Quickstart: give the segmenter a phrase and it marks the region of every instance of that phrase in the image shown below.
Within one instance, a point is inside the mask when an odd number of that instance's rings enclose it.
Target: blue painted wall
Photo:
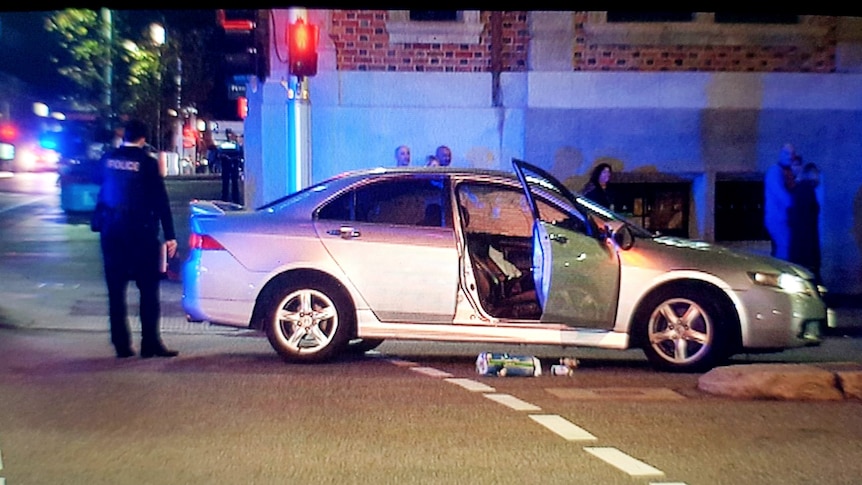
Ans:
[[[715,173],[724,172],[763,172],[776,158],[781,144],[792,141],[802,156],[821,165],[824,194],[822,239],[824,245],[823,274],[830,291],[862,294],[862,75],[836,74],[539,72],[504,74],[501,79],[503,106],[493,106],[492,74],[349,72],[323,70],[310,80],[312,140],[312,180],[318,181],[345,170],[394,164],[394,148],[404,143],[411,147],[413,164],[420,164],[440,143],[452,147],[454,165],[510,169],[511,157],[523,158],[544,167],[562,179],[580,180],[599,159],[616,159],[624,171],[651,171],[683,175],[692,181],[692,236],[709,240],[713,233],[711,212]],[[277,116],[285,95],[275,89],[263,90],[266,116]],[[279,195],[278,186],[257,191],[255,206]],[[278,145],[280,129],[270,130],[264,143]],[[269,153],[283,152],[270,146]]]

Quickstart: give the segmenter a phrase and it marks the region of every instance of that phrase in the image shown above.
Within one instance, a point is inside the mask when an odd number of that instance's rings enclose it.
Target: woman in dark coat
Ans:
[[[816,188],[819,183],[819,168],[813,163],[809,162],[804,165],[797,181],[791,191],[791,203],[788,212],[790,230],[789,261],[802,265],[811,271],[820,283],[821,250],[819,236],[819,219],[820,207],[816,193]]]
[[[582,194],[586,197],[604,207],[613,210],[613,195],[608,186],[613,171],[611,167],[608,163],[599,163],[593,170],[589,180],[582,189]]]

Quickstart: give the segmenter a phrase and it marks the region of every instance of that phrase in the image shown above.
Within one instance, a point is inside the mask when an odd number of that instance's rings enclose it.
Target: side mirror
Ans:
[[[612,237],[617,246],[624,250],[629,250],[634,246],[635,238],[630,228],[626,225],[621,225],[617,230],[612,233]]]

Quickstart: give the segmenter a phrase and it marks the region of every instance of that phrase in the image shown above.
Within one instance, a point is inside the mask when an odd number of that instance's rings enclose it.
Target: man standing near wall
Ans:
[[[791,143],[785,143],[781,149],[778,162],[767,168],[764,179],[764,222],[771,240],[771,256],[786,260],[789,258],[789,247],[790,233],[788,212],[791,202],[790,190],[793,186],[795,178],[792,166],[793,160],[796,156],[795,148]]]
[[[452,155],[451,150],[448,146],[442,145],[436,149],[435,155],[439,162],[439,166],[449,166],[451,163]]]
[[[399,167],[405,167],[410,165],[411,157],[411,153],[409,147],[405,145],[401,145],[396,148],[395,153],[396,165]]]

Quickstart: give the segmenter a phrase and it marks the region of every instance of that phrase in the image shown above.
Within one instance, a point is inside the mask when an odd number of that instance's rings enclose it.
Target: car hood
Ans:
[[[732,279],[732,275],[748,272],[789,273],[808,279],[812,279],[812,274],[802,267],[770,256],[730,248],[709,242],[669,236],[660,236],[647,239],[638,239],[631,250],[641,257],[625,259],[636,264],[640,260],[650,265],[657,264],[666,271],[681,270],[689,270],[702,271]]]

